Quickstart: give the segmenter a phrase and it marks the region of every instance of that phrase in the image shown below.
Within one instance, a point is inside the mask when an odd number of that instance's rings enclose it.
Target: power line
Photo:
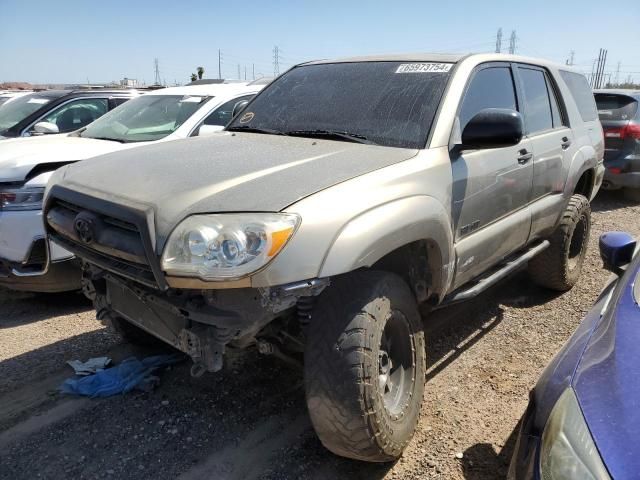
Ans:
[[[495,53],[501,53],[502,32],[502,28],[499,28],[497,32],[496,39],[496,44]]]

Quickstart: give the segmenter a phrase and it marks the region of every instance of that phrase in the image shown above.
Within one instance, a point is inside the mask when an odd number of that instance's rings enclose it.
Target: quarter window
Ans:
[[[571,93],[575,101],[583,122],[598,120],[598,114],[593,93],[584,75],[572,72],[561,70],[560,73],[562,78],[565,82]]]
[[[509,67],[490,67],[481,70],[476,73],[473,78],[464,97],[459,116],[461,130],[463,130],[470,119],[482,110],[488,108],[500,108],[517,110],[517,104],[512,75]]]
[[[523,85],[525,102],[525,122],[528,134],[533,134],[554,128],[550,101],[545,78],[544,71],[525,68],[518,68]]]
[[[234,107],[239,102],[253,98],[253,95],[246,95],[248,96],[237,97],[225,103],[216,109],[204,120],[203,124],[207,125],[222,126],[226,126],[231,121]]]

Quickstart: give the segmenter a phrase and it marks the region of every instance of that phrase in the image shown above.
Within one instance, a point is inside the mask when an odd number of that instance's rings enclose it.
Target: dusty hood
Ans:
[[[28,174],[36,165],[52,163],[72,162],[137,145],[135,144],[122,144],[117,142],[74,137],[62,134],[38,137],[24,138],[5,140],[0,143],[0,182],[23,181]]]
[[[85,193],[122,204],[151,206],[155,210],[156,226],[159,236],[163,237],[182,219],[192,213],[255,211],[279,211],[302,198],[343,181],[410,158],[417,154],[417,150],[375,146],[345,142],[271,135],[223,132],[209,137],[195,138],[151,145],[107,155],[69,166],[56,183]]]

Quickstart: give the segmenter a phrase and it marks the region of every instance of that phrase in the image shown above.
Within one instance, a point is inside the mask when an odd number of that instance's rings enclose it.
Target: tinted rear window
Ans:
[[[599,117],[601,121],[619,121],[630,120],[634,118],[638,109],[638,101],[633,98],[626,95],[612,94],[607,94],[597,93],[595,96]]]
[[[564,71],[560,71],[562,77],[569,89],[577,105],[580,114],[583,121],[593,121],[598,119],[597,109],[592,91],[584,75],[572,72]]]
[[[357,62],[307,65],[296,67],[273,82],[254,99],[246,110],[228,128],[237,129],[246,128],[261,129],[284,133],[320,131],[345,132],[363,137],[378,145],[407,148],[424,148],[425,143],[449,76],[450,64],[383,62]]]

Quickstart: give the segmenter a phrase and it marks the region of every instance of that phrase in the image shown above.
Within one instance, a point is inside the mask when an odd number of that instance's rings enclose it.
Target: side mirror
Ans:
[[[233,109],[232,112],[232,119],[236,117],[246,106],[249,102],[248,100],[241,100],[235,104]]]
[[[521,140],[523,136],[523,123],[521,115],[516,110],[489,108],[481,111],[469,120],[462,133],[462,148],[474,149],[497,148],[517,145]]]
[[[36,123],[33,127],[33,133],[38,134],[56,134],[60,133],[57,125],[50,122],[43,121]]]
[[[636,240],[629,233],[623,232],[609,232],[602,235],[599,240],[599,245],[600,255],[603,261],[603,267],[607,270],[619,275],[622,273],[622,267],[630,263],[633,257],[636,246]]]
[[[214,133],[222,131],[224,127],[223,126],[213,125],[206,125],[204,124],[199,127],[198,131],[197,136],[203,136],[210,135]]]

